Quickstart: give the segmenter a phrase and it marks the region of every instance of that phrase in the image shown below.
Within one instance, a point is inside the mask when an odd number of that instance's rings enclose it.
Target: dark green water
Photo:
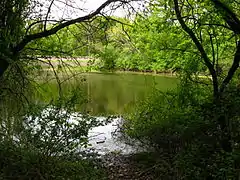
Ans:
[[[79,93],[82,90],[89,101],[87,108],[91,114],[97,115],[116,114],[122,114],[133,107],[137,101],[145,98],[151,93],[154,88],[164,91],[175,88],[177,84],[177,80],[175,77],[159,76],[138,74],[122,73],[90,73],[82,75],[81,77],[62,84],[63,93],[66,94],[70,92],[74,89],[79,89]],[[43,96],[41,96],[40,101],[49,101],[52,98],[56,97],[58,93],[58,89],[57,85],[52,82],[45,85],[42,91],[45,99],[43,100]],[[86,79],[86,81],[82,82],[82,79]]]

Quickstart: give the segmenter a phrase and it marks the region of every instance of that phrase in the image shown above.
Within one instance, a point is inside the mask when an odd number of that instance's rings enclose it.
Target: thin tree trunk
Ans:
[[[226,152],[232,152],[232,141],[231,143],[232,138],[230,129],[228,116],[226,115],[225,110],[226,112],[224,105],[222,101],[222,94],[220,93],[219,92],[218,97],[215,97],[215,101],[214,104],[216,105],[216,109],[215,114],[217,118],[216,120],[220,127],[220,141],[222,149]]]
[[[6,62],[8,61],[4,59],[6,58],[0,58],[0,79],[1,79],[4,73],[7,69],[9,66],[9,62]]]
[[[219,125],[220,123],[221,131],[221,145],[222,149],[226,152],[232,152],[232,146],[231,139],[232,139],[230,130],[229,129],[229,124],[228,119],[225,115],[221,115],[218,119]]]

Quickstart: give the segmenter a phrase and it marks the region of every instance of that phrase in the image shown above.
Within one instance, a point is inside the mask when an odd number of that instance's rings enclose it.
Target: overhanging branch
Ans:
[[[120,0],[122,1],[116,0],[108,0],[104,3],[98,8],[93,12],[85,16],[80,17],[72,20],[67,21],[52,28],[53,29],[45,30],[43,31],[35,34],[27,35],[22,39],[22,41],[13,48],[13,53],[16,54],[23,50],[26,45],[32,41],[38,39],[42,38],[47,37],[56,33],[60,30],[73,24],[78,23],[80,23],[89,20],[94,17],[100,14],[102,10],[112,3],[117,2],[126,3],[131,2],[126,0],[127,1]]]

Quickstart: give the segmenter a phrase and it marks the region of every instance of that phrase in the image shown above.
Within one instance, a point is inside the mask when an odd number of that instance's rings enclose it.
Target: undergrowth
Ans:
[[[216,107],[211,98],[211,90],[203,86],[190,83],[186,83],[179,87],[173,91],[169,91],[165,93],[155,90],[153,92],[149,98],[139,103],[134,112],[126,117],[126,121],[122,128],[128,136],[141,142],[142,146],[150,149],[154,149],[153,154],[147,155],[139,155],[137,160],[146,159],[153,155],[154,162],[149,161],[147,169],[156,175],[156,179],[215,179],[219,180],[224,179],[238,179],[239,175],[238,171],[240,159],[239,153],[240,127],[239,119],[240,119],[238,107],[240,107],[240,92],[238,89],[229,87],[221,103],[221,111]],[[231,133],[231,143],[233,148],[232,152],[226,152],[222,149],[221,142],[222,135],[219,124],[215,118],[223,114],[229,122],[229,126]]]

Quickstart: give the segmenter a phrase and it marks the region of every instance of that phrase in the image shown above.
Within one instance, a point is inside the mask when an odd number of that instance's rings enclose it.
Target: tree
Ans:
[[[26,97],[25,91],[31,91],[32,86],[37,79],[32,73],[36,70],[38,63],[42,60],[37,56],[39,55],[35,47],[41,46],[41,41],[54,36],[59,38],[58,33],[62,32],[62,38],[60,42],[64,43],[62,47],[66,48],[65,42],[68,46],[68,38],[63,32],[74,30],[79,25],[93,24],[97,21],[100,24],[107,24],[110,17],[106,16],[109,11],[113,11],[122,6],[129,6],[134,0],[126,0],[122,1],[114,0],[107,0],[103,3],[95,10],[85,15],[79,17],[67,19],[66,17],[54,19],[52,9],[55,3],[64,3],[64,7],[68,7],[72,10],[76,8],[70,1],[66,1],[52,0],[45,3],[48,6],[44,9],[44,4],[39,0],[21,0],[17,1],[13,0],[4,0],[0,2],[0,85],[0,112],[1,116],[0,120],[1,128],[3,133],[1,135],[10,137],[9,140],[13,140],[14,134],[18,134],[17,129],[21,129],[23,124],[22,119],[28,112],[31,106],[34,106],[36,101],[32,102],[30,97]],[[56,101],[59,100],[59,104],[64,105],[67,100],[65,93],[63,98],[60,85],[61,83],[54,70],[54,74],[58,83],[59,97],[52,99]],[[91,29],[91,32],[98,31],[100,27],[96,27],[95,29]],[[55,44],[53,43],[49,46],[53,47],[50,51],[54,49]],[[82,8],[77,8],[79,12],[84,12]],[[79,34],[77,37],[73,35],[77,39],[82,37]],[[85,102],[84,97],[80,102]],[[34,47],[33,50],[30,51],[30,47]],[[105,22],[103,23],[101,19],[105,19]],[[50,66],[53,70],[56,67]],[[100,36],[104,35],[101,31]],[[26,95],[33,94],[32,92]],[[72,41],[75,38],[71,38]]]
[[[193,1],[185,1],[180,4],[178,0],[174,0],[174,10],[176,14],[177,19],[180,24],[182,28],[189,36],[192,40],[199,52],[204,64],[206,65],[209,71],[212,78],[213,94],[214,103],[217,107],[217,110],[220,115],[216,115],[217,120],[221,128],[222,132],[222,147],[225,151],[230,152],[232,151],[231,138],[231,133],[229,127],[229,120],[224,115],[225,112],[221,112],[222,101],[227,90],[228,86],[234,75],[236,71],[239,67],[240,57],[240,44],[238,40],[238,35],[240,31],[240,21],[235,11],[234,13],[234,2],[221,2],[220,0],[216,0],[208,1],[200,3],[196,3]],[[228,70],[227,74],[222,78],[220,77],[220,73],[218,73],[218,69],[219,65],[215,58],[215,51],[218,47],[212,43],[214,37],[217,42],[217,36],[226,36],[220,33],[217,34],[207,33],[204,35],[208,35],[211,41],[211,47],[212,60],[211,60],[207,51],[206,45],[202,42],[200,38],[202,34],[199,30],[202,26],[211,32],[222,31],[227,31],[228,34],[232,32],[232,36],[236,37],[237,42],[236,43],[235,52],[233,56],[232,64]]]
[[[90,22],[83,22],[80,24],[75,24],[61,30],[60,30],[55,34],[49,37],[40,39],[33,43],[29,44],[26,48],[26,50],[35,51],[34,53],[43,56],[72,56],[74,57],[89,56],[93,54],[98,46],[106,41],[106,32],[111,23],[103,17],[96,17]]]
[[[39,39],[45,38],[55,34],[62,29],[69,27],[71,25],[84,22],[91,21],[98,16],[104,15],[104,10],[108,9],[113,10],[121,6],[127,6],[131,2],[137,0],[126,0],[122,1],[116,0],[107,0],[94,11],[86,15],[72,19],[51,19],[51,13],[52,7],[56,1],[53,0],[49,3],[47,8],[44,13],[34,14],[36,9],[41,11],[42,4],[41,1],[32,1],[22,0],[17,2],[14,0],[9,1],[5,0],[1,2],[1,19],[0,26],[1,38],[0,36],[1,44],[1,49],[5,50],[1,52],[0,61],[0,76],[1,78],[9,66],[16,62],[24,52],[24,48],[30,43],[35,41]],[[66,1],[65,6],[74,8],[70,2]],[[29,24],[26,23],[26,20],[29,20]],[[79,9],[83,11],[80,7]]]
[[[43,179],[62,177],[86,179],[85,177],[78,177],[75,171],[72,176],[65,172],[55,173],[55,169],[51,168],[51,174],[47,165],[49,163],[51,167],[56,166],[57,162],[61,168],[65,164],[70,167],[71,171],[79,163],[79,159],[72,160],[77,148],[87,145],[87,137],[88,131],[91,127],[100,125],[95,117],[92,124],[88,122],[90,115],[84,112],[78,117],[75,124],[69,121],[71,113],[75,111],[75,106],[78,104],[82,105],[86,101],[84,97],[78,100],[80,90],[72,91],[59,97],[53,102],[46,105],[32,103],[28,104],[25,101],[20,104],[12,96],[17,93],[18,88],[26,88],[26,75],[32,72],[28,68],[30,63],[36,66],[36,60],[40,61],[36,50],[30,52],[28,48],[40,41],[53,35],[57,36],[59,31],[74,28],[70,25],[90,23],[101,16],[104,16],[106,12],[112,11],[121,6],[127,6],[132,0],[107,0],[95,10],[86,15],[69,19],[63,18],[53,19],[50,14],[55,3],[64,3],[64,6],[71,7],[74,11],[76,8],[70,1],[52,0],[47,1],[35,0],[1,0],[0,3],[0,98],[0,112],[1,116],[0,121],[1,126],[0,143],[1,149],[12,149],[6,153],[1,153],[0,157],[0,161],[6,162],[3,173],[2,171],[0,176],[6,179],[10,177],[14,179],[18,178],[29,179],[33,174],[34,178]],[[4,102],[10,101],[18,107],[14,108]],[[35,163],[30,160],[40,159],[42,160]],[[18,86],[8,86],[7,83],[12,83]],[[48,7],[44,10],[42,9],[44,6],[43,1]],[[44,169],[48,171],[46,174],[39,169]],[[68,40],[66,36],[62,36],[63,40]],[[40,128],[36,128],[35,122],[37,123]],[[15,160],[12,155],[20,158]],[[31,78],[36,79],[36,77],[31,74]],[[78,10],[83,12],[83,9],[77,8]],[[5,93],[9,90],[12,94]],[[24,97],[24,92],[19,96]],[[86,174],[80,172],[81,176]],[[25,108],[24,104],[27,104],[27,108]],[[10,159],[14,159],[13,164]],[[64,143],[60,146],[59,142]],[[55,44],[49,45],[54,47]],[[68,164],[71,160],[72,164]]]

